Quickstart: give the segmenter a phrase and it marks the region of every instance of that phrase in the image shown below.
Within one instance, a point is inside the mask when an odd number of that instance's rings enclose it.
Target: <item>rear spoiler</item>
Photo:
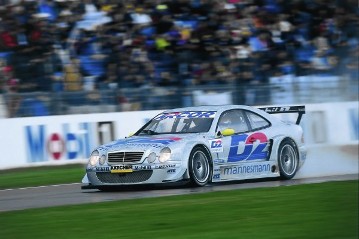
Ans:
[[[279,106],[269,107],[265,107],[257,108],[264,111],[270,114],[289,113],[298,113],[298,117],[296,121],[296,124],[299,124],[301,120],[303,114],[305,114],[305,106],[303,105],[299,106]]]

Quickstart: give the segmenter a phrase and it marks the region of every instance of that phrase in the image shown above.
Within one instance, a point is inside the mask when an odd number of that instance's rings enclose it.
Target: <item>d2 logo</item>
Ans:
[[[210,140],[210,148],[212,152],[223,152],[223,148],[222,141],[221,139],[218,139],[214,140]]]
[[[246,160],[252,160],[263,159],[267,158],[268,154],[268,150],[265,150],[268,144],[268,140],[265,134],[261,133],[256,133],[249,135],[245,134],[232,136],[230,149],[228,157],[228,162],[234,162]],[[240,144],[243,147],[243,142],[245,147],[240,150],[239,151]]]

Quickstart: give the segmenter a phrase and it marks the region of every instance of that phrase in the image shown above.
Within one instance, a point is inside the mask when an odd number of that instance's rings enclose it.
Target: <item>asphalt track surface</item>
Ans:
[[[160,187],[149,187],[123,188],[114,192],[103,192],[96,190],[81,190],[81,183],[58,185],[45,186],[14,189],[0,190],[0,212],[19,210],[34,208],[39,208],[68,205],[75,205],[88,203],[92,203],[124,200],[142,198],[148,198],[199,193],[255,188],[259,188],[285,186],[304,184],[319,183],[331,181],[358,180],[358,174],[352,174],[348,175],[332,176],[288,180],[284,181],[276,179],[256,180],[249,180],[227,183],[221,183],[211,184],[207,186],[198,188],[193,188],[184,186]]]

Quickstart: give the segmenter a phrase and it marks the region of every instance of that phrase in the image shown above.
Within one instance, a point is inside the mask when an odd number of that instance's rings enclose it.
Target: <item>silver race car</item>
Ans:
[[[298,170],[304,162],[306,157],[306,149],[303,138],[303,131],[299,124],[305,110],[305,106],[271,107],[258,108],[236,105],[227,105],[225,106],[208,106],[181,108],[166,111],[154,117],[134,134],[127,138],[114,141],[100,146],[91,153],[86,169],[86,174],[82,181],[82,189],[96,189],[105,190],[110,187],[124,185],[159,184],[174,182],[185,181],[195,186],[203,186],[211,182],[273,177],[280,177],[284,179],[292,179]],[[275,113],[298,113],[295,123],[285,122],[274,116]]]

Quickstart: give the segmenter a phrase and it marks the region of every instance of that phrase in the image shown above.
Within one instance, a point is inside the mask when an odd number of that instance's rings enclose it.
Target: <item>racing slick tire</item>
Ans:
[[[189,158],[189,166],[190,184],[193,186],[204,186],[211,180],[212,174],[212,167],[210,157],[208,153],[201,147],[196,146],[192,151]]]
[[[278,164],[279,168],[280,176],[283,179],[292,179],[295,175],[298,169],[299,160],[299,156],[297,148],[295,144],[292,140],[287,138],[282,141],[279,147],[278,154]]]

